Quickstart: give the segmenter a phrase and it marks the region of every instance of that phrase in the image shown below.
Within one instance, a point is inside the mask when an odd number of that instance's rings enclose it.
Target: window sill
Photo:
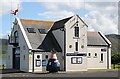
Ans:
[[[103,61],[100,61],[100,63],[103,63]]]
[[[92,57],[95,58],[97,58],[97,56]]]
[[[89,58],[91,58],[91,56],[86,57]]]
[[[80,37],[73,37],[73,39],[80,39]]]

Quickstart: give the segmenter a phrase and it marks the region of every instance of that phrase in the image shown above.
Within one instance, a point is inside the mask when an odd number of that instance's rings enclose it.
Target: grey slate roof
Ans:
[[[42,43],[38,48],[38,49],[42,49],[47,52],[50,52],[52,48],[53,49],[54,49],[58,52],[62,52],[62,50],[60,46],[54,36],[50,30],[49,32],[46,36]]]
[[[65,23],[73,17],[73,16],[66,18],[55,22],[51,29],[51,30],[55,30],[61,28],[63,28]]]
[[[70,19],[73,17],[68,17],[70,18],[66,18],[62,20],[54,22],[47,21],[31,20],[20,19],[21,22],[28,38],[33,49],[42,49],[47,52],[52,51],[50,50],[54,48],[56,51],[61,52],[62,50],[60,46],[54,36],[51,31],[54,30],[61,28],[63,28],[65,23]],[[87,40],[88,46],[94,46],[92,45],[98,46],[102,46],[102,45],[106,46],[108,45],[103,38],[103,36],[102,38],[98,32],[87,32]],[[36,33],[28,33],[27,28],[34,28]],[[45,29],[47,33],[48,34],[40,34],[38,30],[39,29]]]
[[[99,36],[101,35],[97,32],[89,32],[88,30],[87,35],[87,45],[90,46],[107,46],[108,45],[105,41],[102,36]]]
[[[20,19],[21,22],[25,31],[28,38],[33,49],[36,49],[40,46],[38,45],[42,45],[41,44],[44,39],[46,35],[47,34],[40,34],[38,30],[39,29],[45,29],[47,32],[53,24],[55,22],[45,21],[31,20]],[[34,28],[36,33],[28,33],[27,28]]]

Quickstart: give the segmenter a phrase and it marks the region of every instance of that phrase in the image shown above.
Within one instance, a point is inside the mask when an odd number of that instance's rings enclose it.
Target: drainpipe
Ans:
[[[64,71],[66,71],[66,29],[64,27]]]
[[[32,61],[33,65],[32,63],[33,69],[32,67],[32,72],[34,72],[34,52],[32,52],[32,57],[33,55],[32,59],[33,58],[32,60],[33,62]]]
[[[109,45],[107,48],[107,69],[109,69]]]

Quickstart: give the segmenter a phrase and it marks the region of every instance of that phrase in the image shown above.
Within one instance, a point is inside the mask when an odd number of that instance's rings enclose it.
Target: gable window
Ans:
[[[78,51],[78,42],[75,42],[75,50]]]
[[[14,33],[15,43],[18,43],[18,31],[15,31]]]
[[[75,37],[79,37],[79,27],[75,27]]]
[[[46,30],[44,29],[38,29],[41,34],[46,34]]]
[[[34,29],[35,28],[27,28],[27,31],[30,33],[36,33]]]

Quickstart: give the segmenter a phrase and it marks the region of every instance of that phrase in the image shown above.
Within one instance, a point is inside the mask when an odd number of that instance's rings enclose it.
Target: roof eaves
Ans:
[[[99,31],[98,34],[99,32],[99,34],[104,40],[107,44],[111,46],[111,42],[102,34],[103,33]]]

